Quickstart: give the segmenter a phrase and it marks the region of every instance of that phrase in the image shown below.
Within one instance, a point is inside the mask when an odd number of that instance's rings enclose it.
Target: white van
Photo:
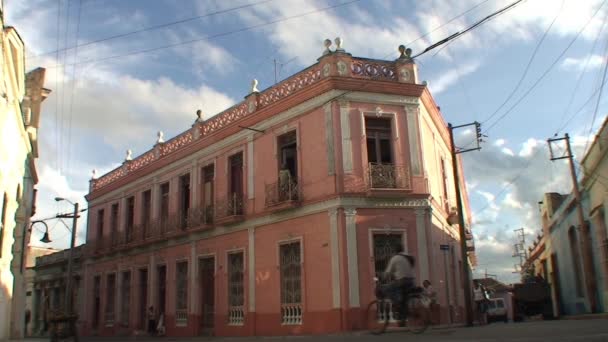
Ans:
[[[488,308],[487,313],[488,317],[488,321],[503,321],[506,323],[508,322],[508,318],[507,309],[503,298],[490,298],[488,304]]]

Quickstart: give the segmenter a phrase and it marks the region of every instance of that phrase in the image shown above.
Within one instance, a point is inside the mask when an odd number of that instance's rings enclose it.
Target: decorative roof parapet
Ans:
[[[190,129],[165,142],[162,131],[158,131],[158,137],[154,148],[134,158],[126,159],[123,165],[99,177],[90,179],[90,192],[100,189],[124,177],[129,173],[136,171],[205,137],[213,134],[228,126],[261,109],[277,103],[285,98],[295,94],[329,76],[407,83],[415,83],[415,77],[403,77],[409,72],[415,75],[415,69],[409,68],[415,65],[411,59],[398,59],[394,61],[379,60],[353,57],[344,51],[341,38],[336,38],[337,49],[333,53],[328,47],[332,45],[330,40],[325,40],[326,52],[317,63],[262,91],[257,90],[257,80],[252,81],[250,92],[244,100],[206,120],[202,120],[202,112],[197,112],[197,119]],[[328,61],[322,62],[326,57]],[[327,73],[324,71],[329,68]]]

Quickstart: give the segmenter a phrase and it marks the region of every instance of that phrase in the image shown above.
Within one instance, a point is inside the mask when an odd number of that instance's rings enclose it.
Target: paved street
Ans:
[[[549,341],[553,342],[570,341],[608,341],[608,319],[595,319],[593,320],[575,320],[541,321],[518,323],[495,323],[488,326],[468,328],[438,329],[431,329],[421,335],[415,335],[405,332],[395,331],[379,336],[373,336],[366,333],[357,333],[348,335],[332,336],[275,337],[265,338],[261,337],[247,338],[194,338],[182,339],[186,341],[225,341],[244,342],[266,340],[274,341],[291,340],[302,342],[315,342],[354,341],[358,342],[375,341],[427,341],[431,342],[442,341],[456,342],[461,341],[478,341],[482,342],[509,341],[525,342],[532,341]],[[117,338],[105,339],[92,338],[81,341],[111,341],[115,342],[130,341],[176,341],[181,340],[176,338],[127,338],[121,339]],[[34,342],[43,340],[30,340]]]

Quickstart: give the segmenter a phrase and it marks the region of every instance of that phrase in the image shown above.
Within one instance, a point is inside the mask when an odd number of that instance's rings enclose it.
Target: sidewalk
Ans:
[[[81,337],[80,342],[98,342],[111,341],[115,342],[122,341],[211,341],[245,341],[265,339],[277,340],[290,339],[325,338],[335,339],[342,337],[354,337],[370,335],[370,331],[360,330],[358,331],[350,331],[342,333],[323,335],[303,335],[281,336],[259,336],[237,337],[222,337],[204,336],[182,337],[162,337],[142,335],[140,336],[108,336],[103,337],[95,336]],[[464,324],[455,324],[449,325],[439,325],[429,326],[428,331],[438,330],[455,329],[461,328],[465,326]],[[51,339],[47,337],[33,337],[20,340],[10,340],[7,342],[47,342]],[[401,328],[393,327],[386,333],[404,333],[409,331],[407,327]]]
[[[560,318],[558,319],[567,320],[583,320],[604,319],[608,319],[608,313],[597,313],[593,314],[588,314],[574,315],[570,315],[560,316]]]

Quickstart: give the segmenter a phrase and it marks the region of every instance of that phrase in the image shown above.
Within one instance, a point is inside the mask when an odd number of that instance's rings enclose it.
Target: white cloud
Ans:
[[[74,207],[65,201],[59,202],[54,201],[54,197],[61,197],[80,204],[80,208],[86,208],[86,201],[83,196],[88,192],[85,188],[77,189],[72,187],[65,176],[60,174],[57,170],[43,163],[38,163],[39,176],[40,182],[37,186],[38,191],[37,198],[37,211],[33,220],[50,218],[59,213],[71,213]],[[50,247],[63,249],[69,247],[70,237],[70,231],[60,222],[53,220],[47,223],[51,229],[49,234],[52,241],[48,246],[39,241],[43,232],[37,229],[33,233],[31,240],[31,245],[45,247]],[[86,235],[87,212],[83,212],[78,220],[77,235],[77,244],[83,243],[85,239]],[[68,219],[63,221],[71,228],[73,223]],[[38,229],[43,226],[37,226]]]
[[[515,155],[513,151],[510,148],[504,147],[500,150],[505,154],[510,156],[514,156]]]
[[[525,142],[524,142],[518,156],[526,158],[531,156],[534,149],[538,147],[541,144],[546,143],[542,141],[534,138],[530,138]]]
[[[447,89],[457,81],[462,81],[462,78],[466,75],[474,72],[480,67],[480,62],[476,61],[468,62],[458,69],[453,68],[442,74],[436,79],[431,81],[429,86],[431,89],[433,94],[437,95]]]
[[[495,198],[495,195],[489,192],[478,190],[477,193],[481,195],[489,202],[493,202]]]
[[[582,71],[586,66],[586,70],[589,71],[601,67],[605,62],[605,57],[599,55],[593,54],[595,55],[590,55],[585,57],[579,58],[567,57],[569,58],[564,59],[560,66],[564,69],[569,70]]]
[[[310,65],[322,54],[323,48],[322,43],[324,39],[340,36],[344,39],[344,47],[347,51],[356,55],[368,56],[378,58],[394,58],[398,56],[396,47],[400,44],[408,43],[421,35],[417,26],[402,17],[395,16],[391,18],[391,26],[383,26],[381,22],[371,26],[364,22],[355,21],[333,14],[337,12],[344,14],[358,5],[354,4],[347,7],[340,7],[332,11],[318,12],[298,18],[277,23],[264,29],[268,39],[277,46],[280,52],[289,59],[295,57],[301,65]],[[282,18],[295,16],[327,7],[327,3],[316,1],[294,1],[287,5],[283,2],[271,2],[261,6],[257,6],[248,11],[242,11],[237,14],[249,25],[255,25]],[[422,48],[429,41],[422,39],[411,46],[415,50]]]
[[[494,145],[500,147],[505,145],[506,144],[506,140],[504,139],[497,139],[494,143]]]
[[[522,203],[514,199],[514,197],[512,193],[510,191],[505,197],[502,203],[507,206],[512,208],[519,209],[523,209],[523,207]]]

